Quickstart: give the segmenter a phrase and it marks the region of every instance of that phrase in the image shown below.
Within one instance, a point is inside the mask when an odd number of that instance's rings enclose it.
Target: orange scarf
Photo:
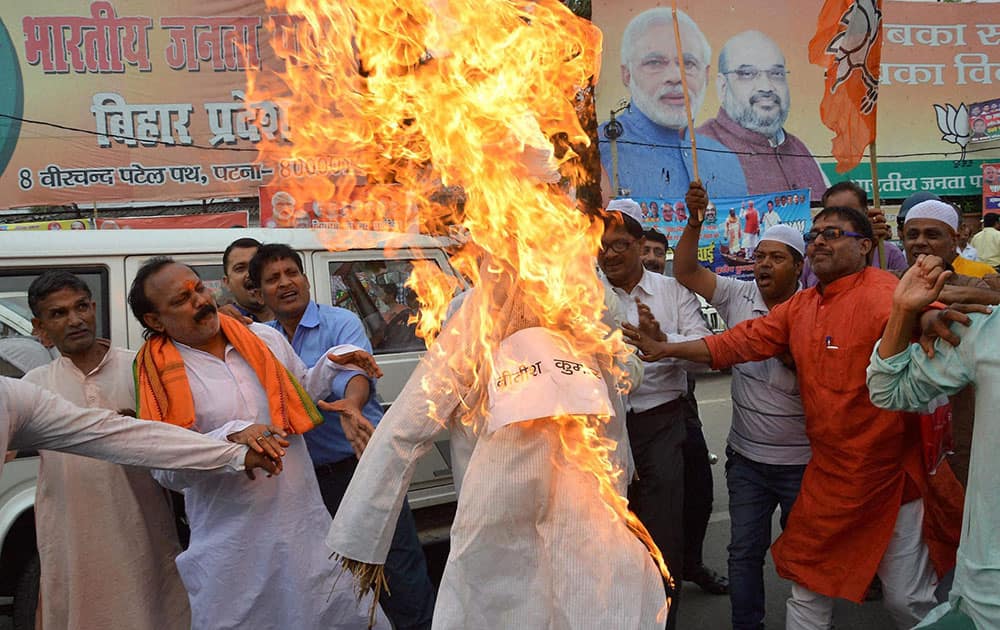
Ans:
[[[146,341],[138,353],[134,364],[138,417],[151,420],[162,421],[188,428],[195,423],[195,408],[182,357],[173,341],[164,335],[157,335]],[[219,314],[221,330],[227,339],[254,370],[268,397],[271,423],[289,432],[301,434],[320,424],[323,418],[311,399],[299,383],[277,359],[264,342],[245,325],[233,318]]]

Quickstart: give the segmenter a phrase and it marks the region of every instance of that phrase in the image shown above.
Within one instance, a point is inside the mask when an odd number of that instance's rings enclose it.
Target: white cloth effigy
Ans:
[[[453,472],[459,499],[451,534],[451,550],[439,590],[433,623],[434,630],[478,628],[614,628],[624,630],[662,626],[665,600],[662,579],[646,549],[620,519],[615,519],[601,498],[595,477],[566,459],[560,440],[561,422],[545,419],[511,424],[479,435],[461,420],[461,401],[475,409],[475,397],[482,395],[462,385],[449,358],[462,355],[464,336],[471,325],[468,315],[482,305],[474,292],[438,337],[371,438],[337,514],[327,542],[337,555],[370,564],[384,564],[397,516],[417,462],[446,428],[450,431]],[[606,436],[619,442],[610,459],[620,471],[627,467],[624,414],[613,417],[604,427]],[[536,324],[514,311],[507,334]],[[601,373],[613,403],[613,376]],[[616,482],[621,493],[628,479],[621,475]],[[423,383],[435,385],[424,391]]]

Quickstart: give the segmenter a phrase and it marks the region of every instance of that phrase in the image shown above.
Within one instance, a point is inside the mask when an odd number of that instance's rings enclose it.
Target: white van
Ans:
[[[152,256],[168,255],[193,267],[222,303],[230,300],[222,286],[222,256],[226,247],[237,238],[252,237],[263,243],[286,243],[301,254],[314,301],[354,310],[363,321],[384,374],[377,386],[377,394],[386,408],[395,400],[426,347],[406,322],[414,307],[413,292],[403,287],[416,260],[430,261],[452,273],[441,240],[421,235],[354,231],[349,233],[350,250],[331,252],[323,245],[322,233],[310,230],[249,228],[243,229],[79,231],[53,232],[7,232],[0,235],[0,336],[30,334],[31,326],[26,292],[30,284],[44,270],[56,268],[72,272],[88,283],[97,305],[98,336],[109,338],[113,345],[137,349],[143,344],[142,327],[129,312],[126,297],[136,270]],[[29,598],[37,588],[37,568],[33,509],[39,457],[29,452],[6,464],[0,482],[0,605],[13,599],[16,614],[19,596]],[[447,442],[443,440],[419,462],[408,497],[414,510],[455,501]]]

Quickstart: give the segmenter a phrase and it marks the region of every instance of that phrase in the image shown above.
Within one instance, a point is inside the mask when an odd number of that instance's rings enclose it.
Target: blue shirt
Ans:
[[[634,107],[616,118],[623,128],[623,134],[617,139],[619,184],[633,198],[660,198],[674,201],[683,199],[692,178],[690,137],[686,130],[666,128],[654,123]],[[747,183],[737,155],[715,140],[696,133],[700,177],[711,198],[741,197],[747,195]],[[608,175],[612,177],[611,145],[605,134],[606,124],[601,125],[598,133],[601,162]]]
[[[346,309],[320,304],[310,300],[290,342],[294,350],[307,366],[313,366],[324,356],[331,347],[342,344],[352,344],[372,353],[372,348],[361,321],[354,313]],[[322,411],[324,423],[304,434],[309,454],[315,466],[338,462],[354,456],[354,451],[343,431],[338,413]],[[369,379],[370,395],[362,409],[363,416],[376,426],[383,416],[382,407],[376,399],[374,379]],[[343,398],[349,380],[364,372],[344,369],[333,378],[332,393],[326,400],[332,402]],[[285,334],[279,322],[273,321],[267,324]]]

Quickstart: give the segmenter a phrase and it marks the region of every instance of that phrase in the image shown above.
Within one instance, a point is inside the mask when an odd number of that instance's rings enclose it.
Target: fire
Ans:
[[[509,291],[518,290],[526,306],[544,328],[566,332],[579,356],[597,356],[604,371],[615,371],[613,358],[625,352],[621,335],[602,324],[603,290],[593,268],[602,227],[578,210],[569,191],[585,177],[569,144],[590,144],[576,111],[576,98],[598,75],[601,46],[600,31],[554,0],[346,0],[267,0],[270,11],[281,16],[280,26],[271,33],[272,45],[285,64],[280,74],[249,74],[247,101],[279,98],[289,103],[292,143],[263,142],[259,158],[272,162],[287,160],[338,165],[326,176],[280,182],[297,197],[318,199],[324,211],[362,227],[407,229],[442,234],[458,225],[474,244],[453,256],[453,266],[466,271],[481,296],[463,357],[450,357],[482,392],[489,381],[491,359],[501,339],[495,316]],[[558,418],[565,457],[595,478],[613,518],[624,520],[647,546],[664,576],[670,577],[658,550],[613,485],[620,474],[609,461],[609,441],[600,436],[599,425],[608,418],[568,416]],[[422,306],[418,326],[431,348],[456,287],[434,264],[417,265],[408,285],[417,292]],[[345,248],[343,232],[331,230],[321,232],[331,250]],[[467,417],[483,417],[485,395]],[[558,158],[553,155],[553,138],[559,138]],[[455,189],[464,191],[463,199],[456,201]],[[449,387],[437,381],[425,387]]]

